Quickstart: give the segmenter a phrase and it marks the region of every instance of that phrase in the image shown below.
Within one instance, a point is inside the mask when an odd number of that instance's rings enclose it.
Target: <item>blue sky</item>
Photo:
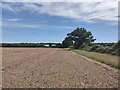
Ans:
[[[62,42],[62,41],[66,36],[66,34],[72,31],[78,27],[83,27],[92,32],[93,36],[97,39],[96,42],[114,42],[118,40],[118,35],[117,16],[117,6],[115,2],[114,4],[111,0],[112,3],[108,3],[104,4],[104,2],[98,2],[76,3],[70,2],[72,3],[61,2],[63,3],[46,2],[36,3],[14,2],[2,2],[2,34],[3,42]]]

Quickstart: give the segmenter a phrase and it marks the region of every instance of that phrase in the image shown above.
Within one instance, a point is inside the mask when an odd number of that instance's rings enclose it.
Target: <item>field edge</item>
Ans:
[[[117,69],[120,69],[120,63],[118,62],[118,64],[115,64],[111,62],[106,62],[105,60],[91,56],[90,56],[80,52],[82,50],[66,49],[76,53],[76,54],[80,55],[95,61],[100,62],[100,63],[107,65],[113,68],[117,68]],[[91,52],[88,52],[88,53],[91,53]],[[86,51],[87,52],[87,51]]]

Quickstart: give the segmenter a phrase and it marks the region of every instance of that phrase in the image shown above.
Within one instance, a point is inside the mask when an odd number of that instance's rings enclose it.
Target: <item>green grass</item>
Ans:
[[[118,57],[116,56],[106,54],[102,54],[94,52],[90,52],[81,50],[72,50],[72,51],[77,53],[88,58],[95,60],[100,62],[111,66],[112,67],[120,69],[120,63],[118,61]],[[118,65],[118,63],[119,63],[119,64]]]

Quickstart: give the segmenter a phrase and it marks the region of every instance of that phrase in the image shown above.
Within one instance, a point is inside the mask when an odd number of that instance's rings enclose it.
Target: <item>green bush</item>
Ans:
[[[96,52],[100,52],[101,50],[101,48],[97,48],[96,51]]]
[[[88,51],[93,52],[105,53],[113,55],[119,55],[120,57],[120,41],[116,42],[118,43],[95,43],[88,45],[90,44],[85,44],[81,46],[81,49],[84,50]]]
[[[96,51],[96,50],[98,47],[98,45],[94,45],[90,47],[90,51]]]
[[[91,51],[91,48],[90,47],[92,46],[86,45],[84,46],[83,46],[82,50]]]
[[[70,46],[67,48],[74,49],[74,46],[70,45],[72,46]]]

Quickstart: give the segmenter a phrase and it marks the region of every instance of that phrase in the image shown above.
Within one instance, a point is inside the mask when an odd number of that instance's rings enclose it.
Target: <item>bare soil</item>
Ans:
[[[102,64],[101,64],[79,55],[71,51],[63,50],[65,49],[49,48],[3,48],[2,57],[2,66],[3,64],[2,73],[2,87],[5,88],[117,88],[118,86],[118,70],[110,67],[109,66],[105,66]]]

